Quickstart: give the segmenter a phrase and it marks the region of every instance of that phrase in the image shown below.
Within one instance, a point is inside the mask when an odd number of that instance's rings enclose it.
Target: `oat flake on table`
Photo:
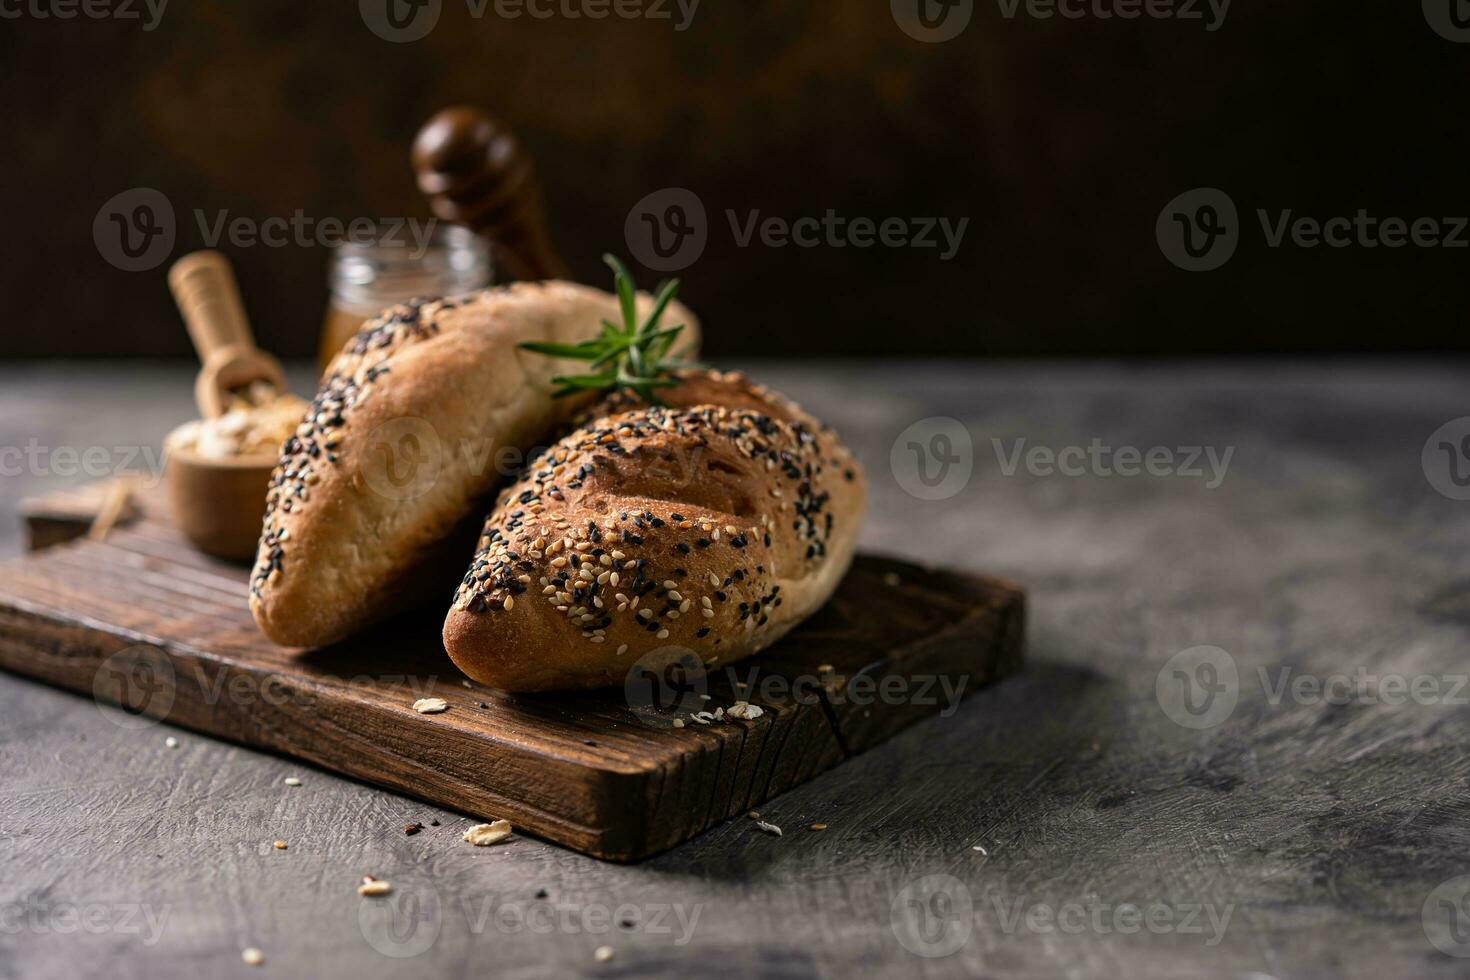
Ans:
[[[436,697],[430,697],[416,700],[413,705],[413,710],[422,714],[433,714],[445,712],[449,705],[444,699]]]
[[[488,846],[501,842],[512,835],[512,827],[509,821],[502,819],[486,824],[477,825],[464,832],[463,839],[476,846]]]

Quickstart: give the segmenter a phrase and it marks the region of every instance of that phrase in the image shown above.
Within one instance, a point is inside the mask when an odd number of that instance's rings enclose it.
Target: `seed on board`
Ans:
[[[615,951],[611,946],[604,945],[598,947],[594,952],[594,958],[600,962],[607,962],[613,958]]]
[[[275,849],[282,850],[286,850],[288,846],[286,842],[282,840],[276,840],[273,845]]]
[[[263,964],[265,960],[263,952],[259,948],[250,947],[242,950],[241,955],[242,960],[246,965],[253,966],[259,966]]]
[[[302,781],[296,777],[286,777],[283,781],[285,786],[294,787],[298,787],[302,785]]]
[[[813,823],[807,828],[811,831],[822,831],[826,830],[828,825],[824,823]]]
[[[413,704],[413,710],[421,714],[433,714],[445,712],[449,705],[444,699],[437,697],[417,699]]]
[[[404,824],[404,831],[405,835],[411,836],[420,832],[423,828],[423,824],[418,822]]]
[[[496,844],[510,837],[512,833],[512,827],[509,821],[501,819],[490,823],[477,825],[464,832],[463,839],[476,846],[487,846]]]
[[[375,879],[370,881],[364,881],[357,889],[359,895],[369,897],[375,897],[387,895],[391,892],[392,886],[388,881]]]
[[[756,825],[759,830],[766,832],[778,837],[783,836],[781,828],[779,826],[763,820],[758,820]]]
[[[165,740],[165,746],[170,749],[175,748],[179,745],[178,739],[172,736],[168,736]]]
[[[737,719],[754,720],[764,715],[764,709],[744,701],[737,701],[726,713],[728,717]]]

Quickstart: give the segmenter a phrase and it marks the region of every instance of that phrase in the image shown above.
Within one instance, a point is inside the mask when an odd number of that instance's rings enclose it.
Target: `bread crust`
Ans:
[[[518,283],[455,298],[413,302],[393,307],[364,327],[332,362],[303,423],[285,447],[271,481],[261,541],[250,583],[250,607],[260,629],[277,644],[316,647],[338,641],[378,619],[434,595],[450,596],[465,555],[472,552],[484,499],[503,474],[515,472],[524,459],[516,456],[564,425],[580,403],[552,398],[552,375],[578,372],[582,365],[517,349],[526,341],[574,343],[597,336],[603,319],[620,320],[617,297],[595,289],[565,282]],[[664,324],[686,324],[686,336],[697,345],[700,328],[689,310],[676,302],[664,315]],[[646,313],[653,299],[640,293],[638,306]]]
[[[502,492],[444,625],[445,648],[467,676],[511,692],[590,688],[621,684],[639,657],[670,646],[692,650],[707,667],[732,663],[767,647],[827,601],[850,565],[866,497],[865,478],[851,453],[834,434],[788,400],[733,373],[684,374],[678,387],[660,391],[669,408],[648,407],[621,393],[588,411],[585,424],[552,447],[519,481]]]

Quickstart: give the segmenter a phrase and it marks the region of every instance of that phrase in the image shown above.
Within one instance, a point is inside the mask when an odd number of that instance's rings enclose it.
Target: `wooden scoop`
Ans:
[[[230,407],[232,394],[262,380],[281,392],[287,391],[281,363],[255,346],[233,274],[226,258],[218,252],[202,251],[180,258],[169,271],[169,284],[203,365],[195,384],[195,399],[203,419],[219,418]],[[254,557],[261,527],[270,475],[279,457],[274,453],[214,458],[167,442],[165,472],[175,521],[195,545],[208,554],[245,561]]]

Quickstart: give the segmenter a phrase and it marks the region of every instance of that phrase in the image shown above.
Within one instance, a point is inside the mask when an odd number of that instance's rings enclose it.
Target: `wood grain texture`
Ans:
[[[260,634],[246,607],[248,568],[207,557],[189,545],[157,497],[143,497],[141,517],[105,538],[61,544],[0,568],[0,666],[193,730],[282,753],[489,820],[510,819],[517,827],[598,857],[631,861],[667,849],[808,779],[945,706],[935,695],[943,690],[972,690],[1019,670],[1023,643],[1023,595],[1009,584],[865,556],[859,559],[829,604],[760,658],[685,680],[683,692],[660,673],[654,704],[635,710],[623,689],[578,695],[514,696],[470,682],[449,661],[438,638],[442,609],[424,608],[331,647],[305,651],[276,646]],[[759,704],[763,717],[698,724],[693,715],[739,702]],[[859,721],[852,691],[892,684],[924,695],[863,696]],[[416,699],[442,697],[450,710],[430,716],[413,711]],[[63,512],[78,501],[70,494],[33,512]]]
[[[1429,434],[1470,406],[1462,365],[1345,366],[1261,362],[1244,365],[739,365],[835,424],[872,474],[872,509],[862,546],[956,568],[992,570],[1028,588],[1028,671],[900,734],[759,808],[786,833],[778,839],[735,819],[637,865],[604,863],[530,837],[485,850],[460,843],[466,817],[277,756],[168,728],[123,729],[87,699],[6,674],[0,682],[0,906],[53,913],[0,932],[0,978],[50,979],[106,970],[113,978],[493,976],[988,978],[1459,978],[1467,965],[1427,941],[1422,914],[1436,886],[1470,872],[1470,711],[1462,704],[1272,702],[1260,680],[1363,670],[1435,677],[1466,674],[1470,632],[1470,509],[1433,491],[1419,465]],[[188,417],[190,369],[138,368],[125,373],[63,365],[0,371],[0,446],[129,447]],[[1058,448],[1069,445],[1235,447],[1227,477],[1213,489],[1198,478],[1004,473],[990,439]],[[960,419],[973,437],[975,469],[970,485],[947,501],[916,501],[890,476],[889,449],[906,426],[931,415]],[[1192,732],[1169,720],[1154,697],[1158,672],[1177,651],[1213,643],[1236,657],[1243,686],[1235,712],[1216,728]],[[905,888],[932,874],[952,875],[973,897],[972,934],[952,956],[921,958],[899,943],[892,909]],[[1201,932],[1047,928],[1015,911],[1129,904],[1212,907],[1227,923]],[[353,890],[363,873],[393,880],[400,916],[396,954]],[[59,466],[0,479],[0,506],[63,486],[74,478]],[[544,906],[567,913],[549,932],[479,914]],[[55,916],[69,906],[100,908],[111,928],[59,932]],[[164,920],[158,934],[130,931],[120,909],[142,905]],[[647,915],[633,927],[581,916],[626,905]],[[681,911],[690,930],[651,925],[655,907]],[[240,947],[264,950],[264,971],[241,966]],[[0,548],[19,551],[15,525],[0,529]],[[610,963],[592,958],[602,943],[617,950]]]

